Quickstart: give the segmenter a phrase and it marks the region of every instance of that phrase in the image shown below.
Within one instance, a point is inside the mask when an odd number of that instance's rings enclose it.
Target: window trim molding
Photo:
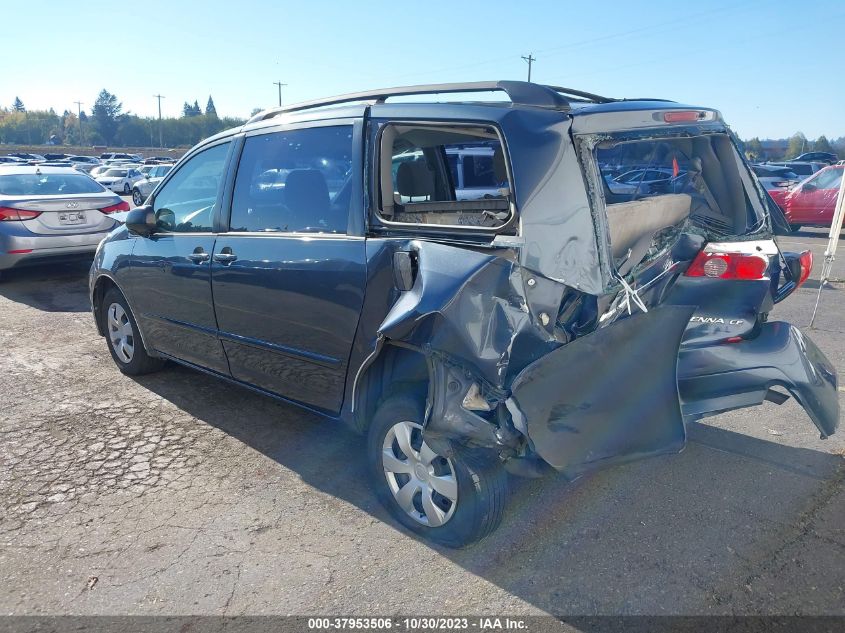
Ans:
[[[372,171],[375,181],[373,189],[377,197],[373,202],[373,215],[378,224],[375,226],[382,226],[405,230],[423,231],[456,231],[496,235],[504,232],[518,224],[519,213],[515,198],[515,190],[510,160],[510,154],[505,137],[499,125],[490,121],[462,120],[406,120],[396,118],[381,122],[375,138],[374,161]],[[493,129],[504,152],[505,168],[507,172],[510,194],[507,199],[509,204],[509,218],[498,227],[485,227],[461,225],[398,222],[386,219],[383,212],[384,183],[383,185],[384,167],[382,160],[384,149],[384,132],[392,126],[434,127],[461,128],[473,127]]]
[[[190,151],[177,162],[154,189],[156,195],[152,197],[150,205],[154,210],[158,196],[172,178],[180,171],[195,157],[203,152],[228,143],[229,147],[224,161],[224,169],[222,173],[222,183],[218,185],[218,189],[211,212],[211,230],[200,232],[156,231],[155,235],[176,235],[187,234],[192,235],[217,233],[217,217],[223,202],[223,195],[227,182],[228,173],[231,166],[234,147],[237,139],[231,135],[198,147]]]
[[[353,214],[362,215],[361,195],[363,174],[362,170],[363,158],[357,154],[356,148],[360,146],[362,134],[362,118],[345,117],[333,119],[323,119],[316,121],[306,121],[280,124],[255,130],[237,135],[235,152],[230,158],[230,172],[227,178],[224,202],[220,215],[220,222],[216,229],[219,234],[229,234],[239,236],[307,236],[328,235],[338,237],[355,237],[360,233],[352,230],[358,228],[352,223]],[[231,231],[231,221],[237,177],[247,140],[254,137],[322,127],[349,127],[352,134],[351,158],[352,164],[352,188],[345,232],[324,234],[311,232],[239,231]]]

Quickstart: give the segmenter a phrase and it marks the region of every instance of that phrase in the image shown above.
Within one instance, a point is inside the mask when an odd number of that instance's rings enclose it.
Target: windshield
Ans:
[[[605,201],[610,215],[612,207],[625,205],[633,210],[632,202],[651,199],[652,205],[637,204],[637,213],[662,215],[667,226],[678,225],[688,221],[719,236],[743,234],[757,230],[764,225],[764,211],[759,195],[753,186],[729,137],[725,134],[709,134],[692,137],[667,137],[636,140],[610,140],[597,144],[595,158],[602,177]]]
[[[110,169],[104,173],[105,176],[114,177],[126,177],[127,173],[127,170],[115,169]]]
[[[60,195],[94,193],[103,193],[104,188],[86,175],[80,174],[16,174],[0,176],[0,194],[9,195]]]

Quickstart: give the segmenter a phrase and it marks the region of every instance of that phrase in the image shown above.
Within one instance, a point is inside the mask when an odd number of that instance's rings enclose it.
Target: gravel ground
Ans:
[[[561,478],[514,482],[510,510],[500,530],[483,543],[462,551],[445,550],[417,540],[387,519],[364,482],[363,440],[328,421],[177,366],[134,380],[116,370],[88,312],[86,265],[11,273],[0,286],[0,612],[8,614],[536,614],[845,614],[845,431],[824,442],[794,401],[721,415],[691,429],[691,441],[683,453],[612,468],[567,485]],[[844,284],[824,292],[816,331],[808,332],[845,376]],[[772,315],[806,327],[819,283],[811,280]],[[818,270],[825,241],[822,231],[806,231],[781,242],[788,249],[814,248]],[[845,278],[841,261],[834,272]]]

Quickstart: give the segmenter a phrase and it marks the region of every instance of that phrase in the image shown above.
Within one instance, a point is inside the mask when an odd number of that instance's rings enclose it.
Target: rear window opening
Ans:
[[[13,196],[18,195],[36,196],[43,195],[63,195],[97,193],[102,193],[106,191],[101,185],[85,174],[64,174],[49,173],[47,174],[12,174],[0,176],[0,194]]]
[[[420,224],[466,228],[499,229],[512,219],[512,191],[505,152],[498,131],[488,126],[420,125],[388,124],[381,133],[380,186],[381,196],[380,219],[391,224]]]
[[[613,256],[619,266],[620,260],[639,260],[652,245],[656,237],[686,225],[697,227],[713,238],[740,236],[758,231],[766,225],[762,203],[729,137],[725,134],[709,134],[694,137],[672,138],[657,138],[629,141],[604,141],[596,146],[594,155],[600,174],[607,211]]]

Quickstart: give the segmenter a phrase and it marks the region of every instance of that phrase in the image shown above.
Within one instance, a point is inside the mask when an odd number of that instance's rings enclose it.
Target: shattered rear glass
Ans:
[[[595,148],[595,158],[600,174],[612,230],[613,216],[620,216],[620,208],[627,207],[648,224],[676,225],[687,221],[707,231],[715,237],[742,235],[759,229],[764,221],[757,192],[743,181],[741,160],[727,134],[707,134],[698,136],[652,138],[629,141],[605,141]],[[652,201],[646,204],[631,204],[643,200]]]

